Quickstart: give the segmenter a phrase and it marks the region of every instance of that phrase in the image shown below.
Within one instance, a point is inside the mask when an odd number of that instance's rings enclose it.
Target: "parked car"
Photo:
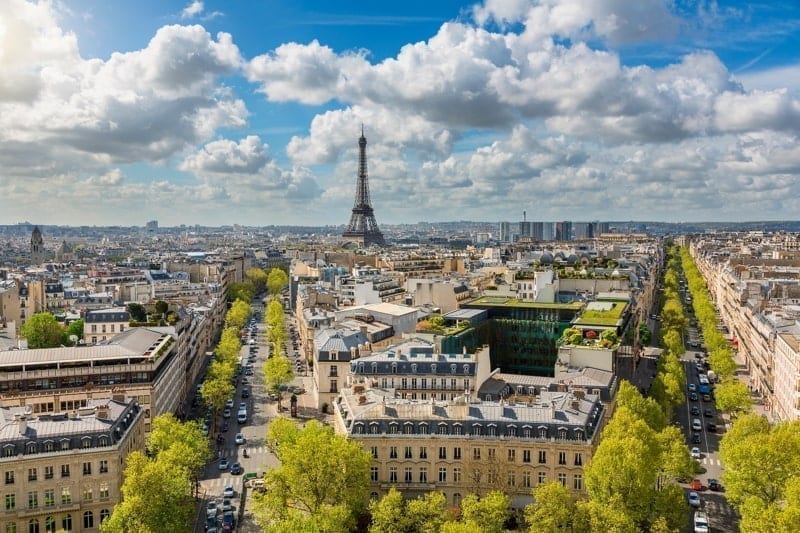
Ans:
[[[223,498],[222,505],[221,507],[223,512],[233,511],[232,510],[232,502],[230,498]]]
[[[699,491],[703,489],[702,481],[698,478],[693,478],[690,483],[690,487],[692,491]]]
[[[250,394],[250,392],[249,388],[246,388],[246,387],[242,389],[241,393],[241,397],[244,398],[249,398]]]
[[[229,466],[229,464],[227,458],[222,458],[218,464],[218,468],[221,472],[222,471],[228,470]]]
[[[703,394],[702,399],[705,402],[709,402],[712,400],[710,395],[708,394]]]
[[[207,533],[216,533],[217,529],[217,521],[216,516],[212,517],[208,517],[206,518],[205,529]]]
[[[227,400],[224,407],[227,408],[232,409],[234,406],[234,401],[232,398]]]
[[[693,433],[692,438],[692,443],[695,444],[700,444],[701,442],[701,437],[700,433]]]
[[[696,392],[697,388],[695,384],[694,383],[690,383],[689,385],[688,383],[688,391],[691,392]]]
[[[693,519],[693,533],[706,533],[710,532],[708,519],[707,514],[699,510],[695,511]]]
[[[216,500],[212,500],[207,503],[206,511],[207,513],[207,518],[212,518],[216,519],[216,516],[218,512],[218,506]]]
[[[231,409],[226,407],[223,411],[222,416],[225,418],[230,418],[231,416]]]
[[[700,408],[697,406],[692,406],[690,410],[691,415],[695,416],[699,416],[701,411],[700,412]]]
[[[222,424],[221,427],[221,431],[223,432],[227,432],[229,429],[229,423],[226,419]]]
[[[240,475],[243,471],[241,465],[237,462],[238,463],[233,463],[233,464],[230,469],[231,474],[236,475]]]
[[[716,423],[710,422],[706,424],[706,429],[711,432],[716,432],[717,430],[717,425],[715,424]]]
[[[697,393],[693,392],[689,394],[690,401],[691,401],[695,402],[699,400],[699,397]]]
[[[714,491],[722,491],[722,487],[718,480],[713,478],[709,478],[708,481],[708,486],[709,490]]]

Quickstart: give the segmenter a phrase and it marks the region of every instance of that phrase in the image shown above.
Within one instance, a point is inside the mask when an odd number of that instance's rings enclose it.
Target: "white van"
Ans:
[[[709,533],[709,526],[708,517],[706,513],[702,511],[695,511],[694,516],[693,525],[694,523],[694,533]]]
[[[692,421],[692,430],[695,431],[701,431],[702,429],[702,424],[700,420],[701,419],[695,418]]]
[[[247,422],[247,411],[245,410],[239,410],[239,411],[237,415],[237,421],[239,424],[243,424]]]

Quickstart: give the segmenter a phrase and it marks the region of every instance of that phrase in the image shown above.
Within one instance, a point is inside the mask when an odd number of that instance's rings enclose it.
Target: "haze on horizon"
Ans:
[[[409,1],[398,5],[280,0],[267,3],[148,1],[112,6],[98,0],[59,2],[6,0],[0,12],[0,224],[139,225],[156,218],[163,225],[337,225],[347,223],[355,190],[358,134],[365,124],[372,200],[378,224],[457,220],[519,220],[524,209],[529,220],[730,221],[796,219],[800,201],[800,6],[788,0],[755,6],[743,1],[643,0],[486,0],[482,3]]]

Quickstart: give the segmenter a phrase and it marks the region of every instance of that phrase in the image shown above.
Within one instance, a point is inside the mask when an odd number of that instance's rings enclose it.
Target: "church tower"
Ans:
[[[31,249],[30,253],[31,257],[31,264],[38,265],[44,261],[44,244],[41,231],[37,225],[32,231],[31,242]]]

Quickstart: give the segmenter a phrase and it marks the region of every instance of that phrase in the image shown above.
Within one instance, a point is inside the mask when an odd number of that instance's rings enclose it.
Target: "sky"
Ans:
[[[797,219],[800,208],[800,6],[796,0],[749,2],[727,0],[525,0],[364,2],[317,0],[223,1],[2,0],[0,14],[0,224],[141,225],[154,218],[162,225],[336,225],[348,223],[355,196],[359,135],[364,127],[372,203],[379,224],[464,220],[494,221],[551,220],[734,221]]]

